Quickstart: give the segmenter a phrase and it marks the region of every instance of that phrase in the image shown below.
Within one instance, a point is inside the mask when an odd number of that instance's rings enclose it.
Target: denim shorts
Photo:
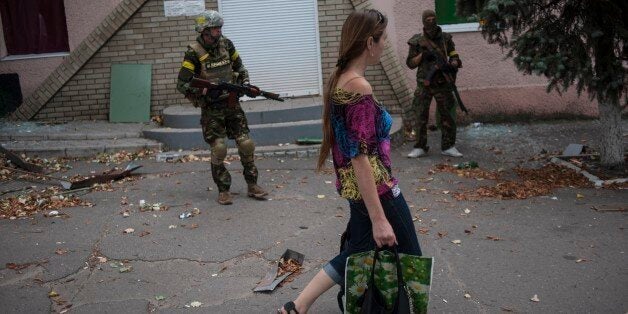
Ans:
[[[343,249],[339,254],[324,265],[323,269],[337,284],[344,285],[344,280],[346,261],[347,257],[356,253],[372,250],[375,248],[375,243],[372,233],[372,225],[364,202],[349,202],[351,212],[349,221],[347,228],[348,235]],[[422,255],[421,251],[410,212],[402,193],[395,196],[391,193],[379,197],[385,214],[394,231],[398,243],[397,248],[400,253],[416,255]]]

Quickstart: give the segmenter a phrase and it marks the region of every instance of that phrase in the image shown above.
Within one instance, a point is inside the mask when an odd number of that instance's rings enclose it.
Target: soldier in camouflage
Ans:
[[[248,186],[248,196],[262,200],[267,194],[257,183],[258,175],[258,170],[254,162],[254,154],[255,146],[253,140],[249,136],[249,130],[247,120],[238,100],[240,95],[224,90],[199,90],[188,85],[194,76],[216,83],[225,81],[230,83],[249,84],[248,72],[231,40],[222,35],[223,19],[218,12],[211,10],[204,12],[196,18],[196,25],[195,30],[200,33],[196,40],[188,46],[178,77],[177,90],[182,93],[197,107],[201,108],[201,123],[204,140],[211,146],[211,168],[213,180],[217,184],[219,193],[218,202],[223,205],[233,204],[232,197],[229,191],[231,184],[231,177],[223,162],[227,155],[227,139],[234,139],[236,143],[241,162],[244,169],[243,174]]]
[[[453,69],[461,68],[462,64],[450,34],[446,33],[437,25],[435,12],[431,10],[425,10],[422,15],[423,29],[423,34],[416,34],[408,41],[409,51],[406,63],[411,70],[417,68],[417,87],[414,94],[413,105],[417,118],[416,134],[417,140],[413,150],[407,155],[410,159],[425,156],[429,148],[427,144],[427,127],[429,115],[429,109],[432,98],[436,98],[437,112],[440,117],[441,133],[441,148],[443,156],[462,157],[461,153],[455,148],[456,134],[455,109],[456,103],[452,93],[453,89],[446,81],[442,72],[435,72],[428,86],[424,85],[426,78],[437,62],[437,57],[448,61],[448,68]],[[455,73],[451,76],[455,79]]]

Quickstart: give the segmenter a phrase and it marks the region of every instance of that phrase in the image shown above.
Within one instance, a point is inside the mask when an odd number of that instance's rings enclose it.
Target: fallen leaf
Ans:
[[[453,240],[452,239],[451,243],[456,244],[461,244],[461,240],[457,239]]]
[[[67,249],[66,249],[58,248],[55,250],[55,254],[59,255],[63,255],[69,252],[68,251]]]
[[[467,208],[465,208],[464,211],[465,214],[469,214],[471,211]]]
[[[194,301],[190,303],[190,306],[193,307],[199,307],[203,304],[202,303],[198,301]]]
[[[438,232],[437,234],[440,238],[444,237],[448,235],[448,232],[444,231],[442,232]]]
[[[536,294],[530,299],[530,300],[534,302],[540,302],[540,300]]]
[[[321,199],[325,198],[325,195],[317,195],[317,198]]]
[[[576,263],[579,263],[589,261],[586,259],[578,259],[577,258]]]
[[[585,197],[583,194],[577,193],[576,198],[581,199]]]
[[[160,301],[165,299],[166,298],[162,295],[157,295],[156,297],[155,295],[155,300]]]
[[[124,230],[123,233],[128,234],[133,233],[135,230],[132,228],[128,228]]]
[[[490,240],[497,241],[502,240],[499,237],[495,236],[494,236],[489,235],[485,237]]]
[[[58,293],[53,290],[49,292],[48,297],[51,298],[58,297],[59,295]]]
[[[470,299],[471,297],[471,295],[467,293],[465,293],[464,296],[466,299]]]

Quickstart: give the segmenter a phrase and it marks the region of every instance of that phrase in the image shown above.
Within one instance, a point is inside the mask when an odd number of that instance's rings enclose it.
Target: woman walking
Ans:
[[[348,200],[351,213],[347,229],[347,239],[341,252],[323,267],[308,284],[296,300],[287,303],[277,312],[282,313],[306,313],[316,299],[335,284],[343,285],[346,260],[349,255],[374,249],[376,247],[396,245],[400,253],[421,255],[421,251],[407,204],[391,172],[389,132],[392,124],[391,118],[374,96],[371,85],[365,78],[366,66],[378,63],[385,47],[387,18],[377,10],[353,11],[343,23],[338,62],[324,92],[323,139],[317,166],[319,170],[323,167],[331,150],[337,179],[336,187],[340,195]]]

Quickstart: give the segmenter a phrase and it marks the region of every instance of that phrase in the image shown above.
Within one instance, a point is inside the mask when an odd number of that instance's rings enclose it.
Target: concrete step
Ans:
[[[307,120],[320,119],[322,111],[322,106],[317,105],[305,107],[280,109],[266,111],[245,111],[249,125],[276,123]],[[171,106],[163,110],[162,116],[163,120],[163,127],[178,128],[198,128],[200,124],[201,111],[200,108],[196,108],[185,106]]]
[[[33,141],[56,140],[92,140],[107,139],[140,138],[143,130],[154,128],[158,126],[153,124],[135,123],[111,123],[104,121],[75,121],[70,123],[56,124],[51,124],[36,122],[18,122],[0,121],[0,143],[4,143],[12,141]]]
[[[149,139],[139,138],[105,139],[75,140],[24,140],[5,142],[1,143],[5,148],[19,154],[23,153],[30,157],[39,157],[43,158],[56,157],[87,157],[94,156],[100,153],[114,153],[120,151],[135,152],[144,149],[148,149],[160,151],[162,147],[161,143]]]
[[[276,145],[282,143],[293,143],[299,138],[303,137],[318,138],[322,138],[322,132],[321,119],[290,122],[249,125],[250,133],[257,146]],[[199,127],[195,128],[158,128],[144,131],[143,134],[145,138],[153,139],[164,144],[166,150],[176,150],[183,149],[185,150],[206,148],[207,146],[202,136],[202,129]]]

